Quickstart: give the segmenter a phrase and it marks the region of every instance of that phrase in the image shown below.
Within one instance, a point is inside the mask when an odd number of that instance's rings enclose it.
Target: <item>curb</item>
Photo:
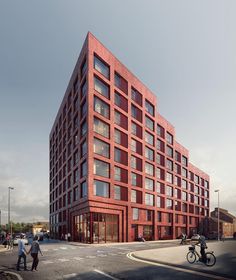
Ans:
[[[222,277],[226,279],[234,279],[229,275],[221,273],[215,273],[215,274],[205,270],[201,269],[199,269],[192,267],[191,268],[185,265],[180,265],[167,262],[163,261],[156,260],[151,258],[147,258],[138,256],[135,255],[135,252],[129,252],[130,256],[139,260],[143,261],[147,261],[152,262],[163,265],[170,266],[174,267],[179,268],[190,270],[207,274],[209,274],[209,276],[217,276]]]
[[[8,275],[12,275],[14,276],[19,280],[23,280],[23,278],[18,274],[14,272],[6,271],[4,271],[2,272]]]

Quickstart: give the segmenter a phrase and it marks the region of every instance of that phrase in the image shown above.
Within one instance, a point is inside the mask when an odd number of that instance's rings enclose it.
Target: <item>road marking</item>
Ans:
[[[96,258],[96,256],[86,256],[86,258]]]
[[[58,251],[58,249],[56,248],[52,249],[55,251]]]
[[[106,251],[101,250],[97,250],[97,253],[102,253]]]
[[[77,257],[73,257],[74,260],[81,260],[85,258]]]
[[[112,276],[101,271],[97,269],[94,269],[94,271],[107,277],[114,280],[120,280],[117,278]]]
[[[46,261],[42,261],[42,263],[47,264],[51,264],[55,262],[48,260]]]
[[[113,256],[117,256],[117,254],[115,253],[108,253],[108,255]]]
[[[78,276],[78,274],[74,273],[70,273],[72,274],[63,275],[63,279],[68,279],[69,278]]]
[[[48,252],[48,249],[42,249],[42,252]]]
[[[104,254],[99,254],[96,256],[101,257],[106,257],[108,255]]]
[[[185,268],[182,268],[169,265],[157,263],[155,262],[143,260],[136,258],[131,254],[133,253],[128,253],[127,256],[129,258],[132,260],[141,262],[154,265],[172,269],[175,270],[188,273],[202,276],[213,279],[224,280],[234,280],[231,278],[226,278],[224,277],[211,274],[198,271]]]
[[[65,250],[69,249],[66,247],[60,247],[60,249]]]
[[[58,261],[63,262],[68,262],[69,260],[70,259],[60,258],[62,259],[58,259]]]

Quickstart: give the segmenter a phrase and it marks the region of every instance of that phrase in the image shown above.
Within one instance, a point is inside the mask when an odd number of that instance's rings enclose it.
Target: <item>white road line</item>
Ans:
[[[52,249],[55,251],[58,251],[58,249],[56,248]]]
[[[60,258],[62,259],[58,259],[58,261],[63,262],[68,262],[69,260],[70,259]]]
[[[55,262],[49,260],[47,261],[42,261],[42,263],[47,264],[51,264]]]
[[[96,256],[86,256],[86,258],[96,258]]]
[[[226,280],[234,280],[231,278],[226,278],[224,277],[211,274],[198,271],[185,268],[182,268],[169,265],[162,264],[150,261],[143,260],[136,258],[132,256],[132,253],[128,253],[127,256],[129,258],[132,260],[145,263],[151,264],[157,266],[168,268],[175,270],[192,274],[199,275],[205,277],[207,277],[209,279]]]
[[[96,256],[101,257],[106,257],[108,255],[104,254],[99,254]]]
[[[60,247],[60,249],[65,250],[69,249],[66,247]]]
[[[73,257],[74,260],[81,260],[85,258],[77,257]]]
[[[48,249],[42,249],[42,252],[48,252]]]
[[[97,269],[94,269],[94,271],[107,277],[108,278],[115,280],[119,280],[119,279],[112,276],[101,271]]]
[[[108,255],[113,256],[117,256],[117,254],[115,253],[108,253]]]
[[[70,273],[72,274],[63,275],[63,279],[69,279],[69,278],[78,276],[78,274],[74,273]]]

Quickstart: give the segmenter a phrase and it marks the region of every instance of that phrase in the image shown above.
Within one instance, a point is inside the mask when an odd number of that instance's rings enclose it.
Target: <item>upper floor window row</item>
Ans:
[[[120,75],[116,72],[115,73],[115,86],[121,90],[125,93],[128,94],[128,82]]]
[[[105,77],[108,79],[110,78],[110,68],[107,63],[106,63],[100,58],[96,55],[94,55],[94,69],[95,69],[99,72]]]
[[[145,108],[148,113],[153,116],[154,116],[154,107],[149,101],[145,100]]]
[[[94,89],[98,92],[105,97],[109,99],[110,97],[110,89],[108,85],[104,82],[98,78],[96,77],[94,77]]]

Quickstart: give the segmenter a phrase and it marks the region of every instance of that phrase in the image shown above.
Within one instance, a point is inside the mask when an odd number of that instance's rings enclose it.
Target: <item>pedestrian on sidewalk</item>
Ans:
[[[68,242],[72,241],[71,240],[71,235],[68,231],[67,238],[68,236]]]
[[[35,269],[37,272],[37,268],[39,261],[38,257],[38,253],[39,251],[42,256],[43,256],[38,240],[38,236],[35,236],[32,243],[31,247],[27,254],[31,253],[31,256],[33,259],[31,271],[33,271]]]
[[[18,255],[17,268],[18,272],[20,270],[20,266],[21,258],[23,258],[24,262],[24,270],[27,270],[26,261],[26,252],[25,245],[23,241],[24,236],[23,235],[22,233],[20,236],[20,240],[18,242]]]

